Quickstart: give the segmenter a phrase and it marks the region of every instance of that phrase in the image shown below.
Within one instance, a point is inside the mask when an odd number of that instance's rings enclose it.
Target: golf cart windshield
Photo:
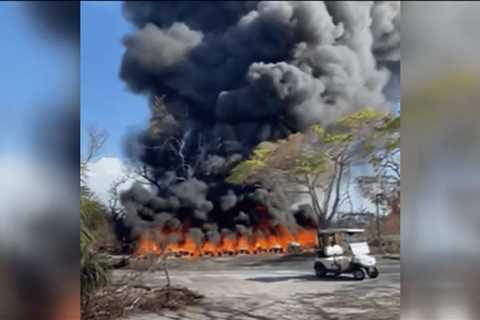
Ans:
[[[357,255],[366,255],[370,253],[370,250],[367,242],[366,241],[365,237],[363,232],[358,232],[348,233],[347,231],[345,239],[349,246],[352,253],[352,254]]]
[[[344,237],[346,241],[350,243],[357,242],[366,242],[364,234],[359,232],[354,232],[356,233],[345,233],[345,235]]]
[[[368,255],[370,252],[367,242],[363,241],[364,242],[350,242],[349,245],[351,250],[354,255]]]
[[[351,242],[361,242],[365,241],[364,234],[364,229],[360,229],[338,228],[332,228],[330,229],[326,229],[320,230],[318,234],[320,239],[325,240],[335,239],[337,243],[344,242],[350,243]],[[326,240],[324,244],[325,246],[328,242]]]

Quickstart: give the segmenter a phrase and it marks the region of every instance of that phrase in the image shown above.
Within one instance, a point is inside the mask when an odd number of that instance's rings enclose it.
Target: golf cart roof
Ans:
[[[329,229],[324,229],[319,231],[319,234],[327,234],[344,233],[362,233],[366,231],[363,229],[344,228],[331,228]]]

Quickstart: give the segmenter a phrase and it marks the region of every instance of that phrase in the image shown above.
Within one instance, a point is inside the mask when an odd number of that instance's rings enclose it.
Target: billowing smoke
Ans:
[[[179,183],[172,188],[173,193],[181,204],[181,208],[187,209],[191,209],[193,212],[195,217],[202,220],[206,220],[208,212],[212,211],[213,205],[211,202],[206,199],[208,187],[205,183],[194,178],[184,181]]]
[[[372,27],[371,27],[374,38],[373,50],[378,60],[385,61],[400,61],[400,1],[380,1],[375,4],[372,9]]]
[[[304,214],[290,210],[293,198],[275,190],[227,185],[224,180],[233,166],[249,154],[254,146],[263,141],[283,138],[290,133],[303,130],[314,123],[328,125],[340,117],[367,107],[387,111],[391,107],[385,93],[392,71],[397,72],[400,58],[400,2],[366,2],[334,1],[330,2],[214,1],[179,1],[145,2],[125,2],[124,14],[138,29],[124,38],[125,52],[119,74],[131,91],[150,96],[152,116],[149,129],[126,139],[126,150],[131,159],[141,167],[151,183],[150,190],[135,185],[122,199],[127,212],[126,222],[138,229],[146,225],[176,224],[178,228],[195,228],[196,238],[218,239],[232,232],[246,232],[266,219],[273,226],[279,224],[291,227],[305,223],[316,223],[310,211],[303,209]],[[153,103],[156,97],[162,97],[161,106]]]
[[[386,61],[399,61],[399,20],[400,6],[398,2],[296,2],[195,2],[184,1],[159,3],[129,2],[124,7],[126,16],[139,27],[138,31],[127,36],[124,41],[126,49],[120,74],[132,91],[153,94],[166,94],[170,108],[186,109],[198,120],[211,122],[215,125],[239,126],[241,122],[266,123],[271,124],[258,139],[269,138],[282,127],[271,118],[295,130],[315,122],[327,123],[342,115],[366,106],[382,108],[387,105],[382,91],[389,79],[389,71],[379,63]]]
[[[220,203],[222,211],[227,211],[230,209],[234,208],[238,200],[236,195],[235,194],[232,190],[229,190],[226,195],[225,195],[220,198],[221,204]]]

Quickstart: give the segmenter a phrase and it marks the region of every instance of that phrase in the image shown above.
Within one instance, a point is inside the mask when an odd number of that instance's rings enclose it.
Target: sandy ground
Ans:
[[[317,279],[313,273],[313,257],[266,256],[242,256],[231,258],[219,258],[194,261],[175,260],[170,262],[170,269],[173,285],[187,287],[206,296],[200,304],[177,311],[166,311],[161,314],[137,314],[129,317],[128,320],[157,320],[168,319],[175,320],[185,319],[200,320],[204,319],[235,320],[325,319],[329,320],[358,319],[399,319],[400,301],[400,266],[399,261],[377,258],[380,275],[377,279],[367,279],[363,281],[356,281],[347,275],[334,279]],[[141,281],[150,286],[162,286],[166,282],[162,271],[143,273]],[[115,272],[116,277],[121,276],[124,271]]]

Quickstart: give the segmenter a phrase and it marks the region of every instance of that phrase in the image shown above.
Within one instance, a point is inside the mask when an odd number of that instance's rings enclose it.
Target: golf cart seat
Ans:
[[[344,254],[344,251],[342,247],[338,245],[332,245],[334,246],[329,246],[325,247],[325,256],[329,257],[330,256],[340,256]]]

